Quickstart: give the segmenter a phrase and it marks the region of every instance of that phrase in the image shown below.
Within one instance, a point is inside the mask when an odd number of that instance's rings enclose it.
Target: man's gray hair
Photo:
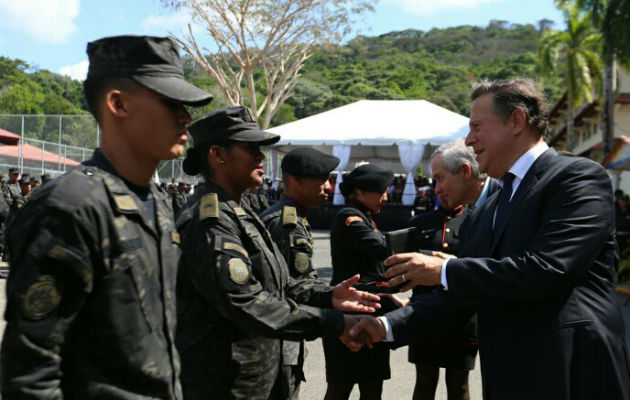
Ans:
[[[470,165],[472,171],[473,177],[479,180],[486,179],[487,175],[479,172],[478,164],[475,158],[475,154],[473,149],[465,144],[465,138],[459,138],[445,143],[436,149],[431,156],[431,160],[438,156],[441,156],[443,167],[451,173],[454,174],[458,173],[462,165],[466,164]]]

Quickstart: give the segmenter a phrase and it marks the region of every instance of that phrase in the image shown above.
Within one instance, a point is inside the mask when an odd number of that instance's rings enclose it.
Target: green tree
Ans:
[[[603,108],[604,154],[608,154],[612,148],[614,136],[613,132],[614,122],[614,92],[613,85],[615,61],[630,69],[630,0],[578,0],[577,5],[582,9],[590,12],[594,23],[602,33],[603,37],[602,56],[604,63],[603,88]]]
[[[569,151],[573,150],[576,143],[574,129],[574,111],[581,103],[593,101],[593,95],[601,76],[601,60],[598,56],[601,52],[602,36],[593,25],[590,14],[583,12],[573,4],[563,4],[562,9],[567,30],[561,31],[548,30],[542,37],[539,49],[539,66],[542,73],[549,75],[561,73],[564,77],[563,81],[567,94],[567,147]]]

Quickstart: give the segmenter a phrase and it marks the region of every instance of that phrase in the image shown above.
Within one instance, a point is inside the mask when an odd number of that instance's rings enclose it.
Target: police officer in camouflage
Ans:
[[[88,44],[89,70],[84,86],[87,102],[102,131],[100,147],[87,162],[36,190],[22,209],[9,234],[11,272],[7,284],[7,325],[2,346],[2,398],[7,399],[97,399],[117,400],[183,399],[179,379],[179,360],[174,342],[175,326],[175,284],[179,237],[174,225],[171,205],[150,179],[159,161],[180,156],[187,138],[186,125],[192,120],[183,105],[197,106],[209,103],[212,96],[184,81],[177,45],[169,38],[121,36],[102,39]]]
[[[378,297],[350,288],[359,279],[358,275],[333,288],[320,281],[307,278],[293,279],[281,253],[260,219],[250,208],[239,203],[245,189],[262,184],[264,156],[259,147],[277,142],[279,136],[260,130],[245,107],[231,107],[210,114],[189,126],[195,146],[188,150],[183,169],[189,175],[202,174],[207,182],[195,192],[178,215],[177,226],[181,236],[183,255],[180,265],[177,285],[178,317],[177,346],[182,358],[182,383],[186,400],[212,399],[288,399],[280,372],[282,361],[282,339],[313,339],[320,336],[339,338],[356,318],[343,315],[339,310],[347,311],[374,310]]]
[[[287,153],[282,160],[281,167],[283,173],[284,191],[283,195],[276,203],[261,214],[262,219],[285,259],[291,276],[296,279],[317,279],[318,277],[312,263],[313,251],[313,240],[310,226],[306,218],[307,209],[319,207],[327,201],[327,192],[330,188],[329,176],[339,163],[339,159],[312,148],[298,148]],[[304,380],[303,365],[306,354],[304,342],[284,341],[282,345],[283,366],[282,373],[286,383],[290,399],[298,399],[300,383]]]

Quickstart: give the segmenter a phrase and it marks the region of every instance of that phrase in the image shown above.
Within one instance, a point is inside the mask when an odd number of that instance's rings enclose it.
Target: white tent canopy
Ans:
[[[286,153],[296,146],[312,146],[329,154],[335,154],[341,158],[341,169],[352,169],[357,162],[365,161],[379,165],[398,173],[406,173],[408,177],[403,196],[403,203],[411,205],[415,196],[415,188],[413,184],[413,175],[420,162],[426,161],[435,147],[450,140],[465,136],[468,132],[468,118],[424,100],[363,100],[267,130],[280,135],[281,139],[274,147],[272,152]],[[335,204],[341,204],[342,198],[335,192]],[[275,169],[272,173],[272,179],[276,174]],[[338,177],[336,188],[341,182]]]

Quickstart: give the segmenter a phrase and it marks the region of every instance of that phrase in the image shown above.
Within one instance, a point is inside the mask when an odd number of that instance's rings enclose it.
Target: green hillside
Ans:
[[[428,31],[410,30],[389,33],[379,36],[359,36],[342,45],[320,47],[307,61],[293,95],[273,119],[273,126],[325,111],[361,99],[425,99],[464,115],[468,114],[470,88],[472,83],[482,78],[496,79],[522,76],[535,77],[535,49],[546,21],[540,21],[539,26],[510,24],[504,21],[493,21],[487,27],[463,26]],[[21,60],[12,60],[0,56],[0,114],[74,114],[85,113],[86,107],[82,95],[81,83],[45,70],[36,70]],[[212,109],[225,104],[211,79],[188,60],[184,68],[189,81],[215,92],[215,101],[208,107]],[[552,100],[560,95],[557,81],[544,83]],[[206,110],[196,110],[196,116]]]
[[[293,117],[300,118],[360,99],[425,99],[464,115],[468,115],[469,97],[472,83],[482,78],[495,79],[518,77],[536,77],[535,68],[536,63],[535,52],[541,32],[532,25],[511,25],[497,20],[485,28],[466,26],[443,29],[436,29],[426,32],[415,30],[393,32],[376,37],[361,36],[351,40],[348,44],[320,50],[309,59],[293,96],[274,120],[275,123],[285,122]],[[561,94],[557,82],[547,82],[546,86],[550,97],[555,100]]]

